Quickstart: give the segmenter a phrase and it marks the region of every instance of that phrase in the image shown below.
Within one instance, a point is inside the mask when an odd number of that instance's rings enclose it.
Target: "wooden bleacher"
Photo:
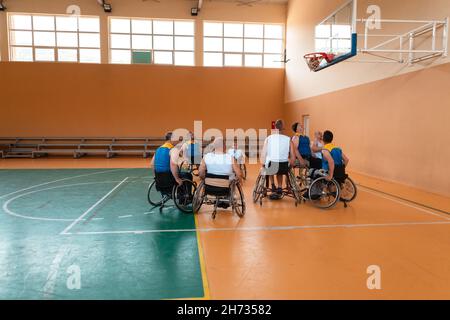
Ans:
[[[164,137],[145,137],[141,138],[113,137],[56,137],[52,138],[44,137],[0,137],[0,158],[34,158],[52,156],[70,156],[76,158],[80,158],[86,156],[103,156],[110,158],[122,155],[139,156],[147,158],[153,155],[155,151],[164,141]],[[251,150],[247,140],[246,155]],[[203,147],[207,146],[209,142],[203,141]],[[259,146],[254,144],[253,150],[257,150]]]
[[[151,156],[154,152],[164,141],[163,137],[126,138],[96,137],[91,137],[87,138],[81,137],[59,138],[46,138],[34,137],[30,138],[4,137],[0,137],[0,156],[4,158],[33,158],[56,155],[59,156],[71,156],[75,158],[92,155],[102,155],[109,158],[120,155],[139,155],[145,157]]]

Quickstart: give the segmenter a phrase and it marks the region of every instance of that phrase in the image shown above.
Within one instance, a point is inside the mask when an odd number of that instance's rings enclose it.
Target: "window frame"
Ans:
[[[18,62],[43,62],[66,63],[76,63],[101,64],[101,23],[100,16],[88,15],[53,14],[43,13],[10,12],[9,12],[7,14],[7,25],[8,57],[9,61]],[[54,35],[54,46],[35,45],[35,32],[52,32]],[[36,30],[34,26],[34,16],[44,16],[53,18],[53,30]],[[57,30],[57,17],[72,18],[76,18],[77,27],[77,31]],[[31,32],[31,45],[16,45],[12,43],[12,34],[17,31],[22,32]],[[98,31],[80,31],[80,18],[93,18],[98,20]],[[30,29],[13,28],[12,24],[13,16],[27,16],[31,17],[31,24]],[[76,35],[77,41],[77,46],[58,46],[58,35],[59,33]],[[80,34],[98,35],[98,39],[99,43],[98,47],[90,47],[80,46]],[[32,59],[29,61],[14,60],[13,53],[14,48],[27,48],[31,49]],[[81,51],[86,50],[98,50],[99,56],[99,60],[95,62],[80,61]],[[36,49],[49,49],[53,50],[54,56],[54,60],[36,60]],[[59,50],[76,50],[76,61],[59,61]]]
[[[349,37],[345,38],[341,37],[334,37],[333,32],[333,26],[335,26],[335,24],[329,24],[329,33],[328,37],[321,37],[323,36],[318,37],[316,36],[317,32],[317,30],[315,30],[315,36],[314,40],[315,42],[314,47],[315,45],[315,50],[319,52],[323,51],[324,50],[318,50],[323,48],[318,48],[316,45],[316,40],[327,41],[328,45],[328,47],[332,50],[325,53],[342,54],[351,51],[351,29],[349,28],[350,33]],[[349,41],[350,43],[350,48],[347,49],[349,50],[343,51],[335,50],[335,47],[333,47],[333,41]]]
[[[286,28],[285,24],[281,23],[253,22],[231,21],[203,20],[203,36],[202,41],[203,45],[202,60],[202,66],[207,67],[226,67],[265,68],[272,68],[281,69],[286,68],[282,62],[279,67],[273,66],[266,66],[265,61],[265,55],[276,55],[277,53],[266,52],[266,40],[274,40],[281,41],[282,45],[280,56],[283,56],[286,45],[285,41],[286,33]],[[225,24],[242,24],[243,30],[242,37],[237,37],[225,36]],[[251,24],[263,26],[262,37],[245,37],[245,25],[251,25]],[[205,65],[205,53],[222,54],[222,66],[209,66]],[[222,28],[221,36],[213,36],[205,35],[205,23],[220,23]],[[245,52],[245,40],[258,40],[262,41],[262,52]],[[222,45],[222,51],[211,50],[205,51],[204,45],[206,38],[213,39],[221,39]],[[241,40],[242,46],[242,51],[225,51],[225,39],[237,39]],[[282,34],[281,38],[266,37],[266,26],[282,26]],[[225,58],[227,54],[241,54],[241,65],[237,66],[225,65]],[[245,65],[245,59],[246,55],[257,55],[261,56],[261,66],[255,66]]]
[[[149,51],[151,55],[151,61],[150,65],[177,66],[175,67],[196,66],[196,20],[192,19],[181,19],[159,18],[136,17],[108,16],[108,64],[133,64],[132,57],[133,50],[136,51]],[[133,49],[133,36],[151,36],[151,49]],[[128,49],[120,48],[112,48],[112,35],[128,35],[130,38],[130,45]],[[116,32],[112,32],[111,24],[113,19],[121,19],[129,21],[130,28],[129,32],[120,33]],[[132,28],[133,20],[142,20],[151,22],[151,33],[134,33]],[[186,22],[191,22],[193,25],[193,35],[184,35],[176,34],[175,27],[175,21]],[[175,52],[183,52],[192,53],[193,57],[193,64],[189,65],[175,64]],[[172,34],[155,33],[154,25],[154,21],[167,21],[172,23]],[[130,63],[112,62],[112,50],[123,51],[129,51],[131,54],[130,59]],[[164,49],[155,49],[155,37],[172,37],[172,50]],[[190,38],[193,42],[193,46],[192,50],[177,50],[175,46],[176,39],[177,37]],[[170,52],[172,57],[172,63],[155,63],[155,51],[166,53]]]

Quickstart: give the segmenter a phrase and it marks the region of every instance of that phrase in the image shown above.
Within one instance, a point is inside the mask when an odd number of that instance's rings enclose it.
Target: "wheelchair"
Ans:
[[[232,212],[236,213],[241,218],[245,216],[246,207],[243,190],[238,180],[235,179],[230,181],[228,176],[224,176],[207,174],[205,180],[200,183],[194,195],[193,204],[193,212],[196,213],[201,209],[202,205],[213,205],[214,209],[212,213],[212,219],[216,219],[217,210],[219,207],[224,209],[231,207]]]
[[[160,214],[168,202],[172,200],[175,206],[181,211],[185,213],[193,213],[193,196],[197,188],[197,184],[192,180],[192,176],[188,173],[181,173],[180,177],[183,181],[182,185],[178,185],[170,172],[165,173],[155,173],[155,178],[148,188],[148,193],[147,197],[149,202],[154,208],[159,207]]]
[[[240,166],[240,168],[242,175],[243,179],[246,180],[247,178],[247,168],[245,164],[246,163],[242,163],[238,166]]]
[[[244,157],[236,158],[235,159],[237,162],[241,171],[243,180],[246,180],[247,178],[247,168],[245,162],[245,157],[243,156]]]
[[[319,169],[323,166],[322,165],[321,159],[313,158],[309,160],[305,159],[305,165],[301,165],[299,161],[297,159],[295,165],[293,169],[295,175],[295,169],[298,169],[298,175],[296,176],[297,182],[302,192],[303,191],[307,188],[309,182],[311,181],[308,181],[309,176],[309,172],[310,170]]]
[[[181,171],[186,171],[193,175],[194,176],[198,177],[199,173],[199,166],[200,168],[199,159],[196,157],[190,157],[190,159],[186,159],[182,161],[179,165],[179,169],[181,173]]]
[[[327,174],[323,169],[309,169],[305,176],[300,177],[298,184],[302,187],[303,199],[311,201],[314,206],[324,209],[332,208],[338,201],[342,201],[345,207],[349,206],[347,204],[355,199],[357,195],[357,187],[353,181],[345,172],[345,166],[336,166],[335,169],[334,177],[331,181],[326,180]]]
[[[270,182],[267,174],[267,170],[264,166],[260,171],[256,181],[255,186],[253,190],[253,202],[255,203],[259,202],[262,207],[263,199],[269,197],[273,194],[271,187],[269,186]],[[292,168],[289,168],[288,174],[285,174],[286,178],[287,187],[282,190],[281,198],[288,197],[292,197],[295,201],[296,208],[300,202],[301,204],[301,191],[297,182]]]

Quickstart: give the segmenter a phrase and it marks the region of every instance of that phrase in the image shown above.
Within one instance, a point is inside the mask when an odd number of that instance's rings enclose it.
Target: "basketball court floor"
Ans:
[[[450,60],[448,56],[450,9],[447,0],[379,0],[374,4],[367,0],[272,0],[50,1],[0,1],[0,300],[188,300],[413,299],[450,299],[450,152],[448,140]],[[182,213],[170,200],[162,212],[148,203],[148,187],[155,179],[149,158],[163,142],[165,133],[180,128],[195,132],[195,138],[204,144],[230,129],[243,131],[248,143],[272,131],[282,118],[287,136],[309,136],[311,141],[324,130],[334,131],[336,143],[351,160],[345,169],[357,186],[356,200],[343,204],[332,190],[338,204],[327,209],[318,209],[307,196],[296,206],[293,199],[252,201],[261,164],[246,160],[247,178],[242,184],[246,209],[244,218],[227,209],[220,209],[213,220],[213,207],[204,205],[198,213]],[[245,145],[247,151],[258,146]]]
[[[450,200],[445,198],[359,175],[353,175],[359,188],[358,200],[344,208],[343,203],[330,210],[319,210],[307,202],[295,208],[293,201],[263,202],[263,206],[247,201],[247,214],[242,220],[227,210],[221,210],[214,222],[207,207],[197,215],[184,214],[169,206],[161,213],[149,205],[146,199],[146,188],[153,178],[146,161],[128,160],[77,160],[75,169],[72,161],[43,159],[31,162],[19,161],[2,165],[0,173],[2,181],[1,198],[1,297],[11,299],[309,299],[393,299],[400,298],[423,299],[448,299],[450,280],[445,266],[449,264]],[[367,268],[374,264],[382,269],[382,291],[367,289]],[[81,290],[68,290],[67,285],[73,266],[81,271]],[[244,186],[246,199],[250,199],[257,168],[249,167],[249,177]]]

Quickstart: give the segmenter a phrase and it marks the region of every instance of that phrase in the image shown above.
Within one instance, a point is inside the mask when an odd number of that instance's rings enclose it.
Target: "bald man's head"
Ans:
[[[224,148],[224,141],[222,137],[216,137],[213,142],[212,144],[215,150],[223,152]]]

